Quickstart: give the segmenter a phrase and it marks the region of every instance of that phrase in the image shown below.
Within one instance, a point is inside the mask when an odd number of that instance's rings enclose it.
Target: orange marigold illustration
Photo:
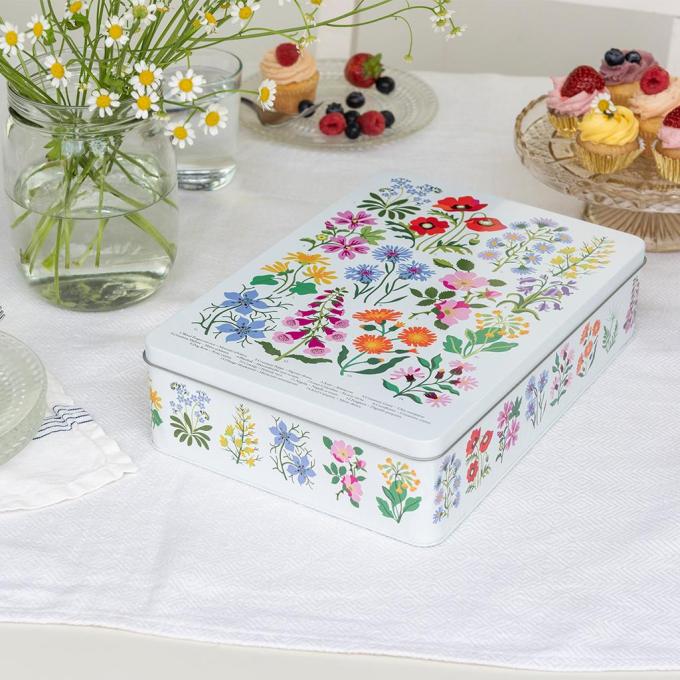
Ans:
[[[363,334],[355,339],[353,344],[358,351],[370,354],[379,354],[393,350],[393,345],[391,341],[383,336],[368,334]]]
[[[384,309],[373,309],[355,313],[352,317],[360,321],[366,322],[383,323],[389,321],[396,322],[401,316],[401,312],[395,310],[382,308]]]
[[[397,337],[405,344],[412,347],[428,347],[436,341],[436,336],[433,332],[426,328],[421,326],[413,326],[404,328]]]

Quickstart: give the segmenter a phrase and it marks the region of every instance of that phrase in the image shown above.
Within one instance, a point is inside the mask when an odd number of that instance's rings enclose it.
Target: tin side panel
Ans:
[[[416,460],[337,432],[151,366],[151,418],[154,444],[165,453],[397,539],[419,546],[433,545],[445,539],[484,498],[591,383],[628,341],[634,328],[639,284],[635,276],[602,306],[551,355],[486,414],[446,455],[432,460]]]

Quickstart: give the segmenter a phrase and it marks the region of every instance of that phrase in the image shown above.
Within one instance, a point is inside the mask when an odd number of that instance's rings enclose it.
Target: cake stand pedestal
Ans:
[[[586,202],[583,217],[589,221],[633,234],[645,240],[647,251],[680,251],[680,187],[661,178],[657,173],[653,159],[643,154],[627,169],[608,175],[593,174],[580,165],[574,155],[572,140],[559,136],[547,120],[544,95],[528,104],[517,117],[515,128],[515,147],[522,162],[536,178],[548,186]]]

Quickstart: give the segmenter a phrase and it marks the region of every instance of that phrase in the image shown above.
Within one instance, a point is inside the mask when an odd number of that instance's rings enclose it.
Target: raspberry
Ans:
[[[319,122],[319,128],[324,135],[333,136],[339,135],[345,130],[346,122],[344,115],[338,112],[333,112],[323,116]]]
[[[571,97],[584,91],[592,95],[596,91],[602,91],[605,87],[605,81],[601,74],[592,67],[586,65],[582,65],[575,68],[567,77],[561,89],[561,95],[564,97]]]
[[[358,118],[358,122],[361,129],[362,133],[371,136],[376,136],[381,135],[384,131],[386,126],[384,116],[378,111],[372,110],[364,113]]]
[[[674,128],[680,128],[680,107],[676,107],[667,114],[663,120],[663,125]]]
[[[650,66],[644,73],[640,81],[640,87],[643,93],[650,95],[657,94],[667,89],[670,84],[670,75],[666,70],[659,66]]]
[[[299,53],[296,45],[292,43],[282,43],[277,46],[275,52],[276,59],[281,66],[288,67],[296,63],[299,57]]]

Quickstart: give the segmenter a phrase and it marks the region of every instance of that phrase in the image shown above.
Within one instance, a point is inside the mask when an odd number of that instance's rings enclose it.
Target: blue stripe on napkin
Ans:
[[[71,431],[75,425],[94,421],[89,413],[80,407],[61,405],[56,405],[51,408],[55,415],[46,418],[33,439],[37,440],[58,432],[64,432]]]

